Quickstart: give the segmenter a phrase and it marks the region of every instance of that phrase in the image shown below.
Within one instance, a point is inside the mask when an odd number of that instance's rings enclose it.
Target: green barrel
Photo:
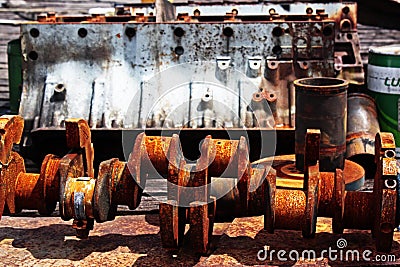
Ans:
[[[19,110],[19,106],[22,89],[22,55],[21,48],[20,39],[16,39],[18,40],[13,40],[8,43],[8,61],[9,83],[10,107],[10,114],[18,114]]]
[[[379,123],[382,131],[392,132],[395,138],[397,157],[400,157],[400,44],[373,48],[371,48],[369,52],[368,73],[367,82],[370,93],[375,99],[377,106]]]

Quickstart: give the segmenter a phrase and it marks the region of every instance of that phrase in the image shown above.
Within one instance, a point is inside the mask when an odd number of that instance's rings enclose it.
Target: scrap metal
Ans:
[[[293,128],[295,115],[294,79],[303,77],[338,76],[357,84],[363,84],[363,74],[357,34],[356,3],[308,4],[290,4],[287,11],[279,5],[267,5],[259,3],[243,4],[232,7],[221,5],[195,5],[185,6],[166,2],[162,5],[116,7],[114,15],[94,13],[90,16],[62,16],[51,13],[39,16],[37,22],[21,25],[21,40],[23,56],[23,89],[20,112],[25,120],[28,130],[62,126],[67,117],[81,117],[87,120],[91,128],[151,128],[164,127],[217,128],[260,127]],[[200,61],[216,62],[215,73],[210,74],[235,93],[237,97],[227,98],[211,85],[205,83],[198,85],[193,81],[182,87],[178,96],[166,94],[170,88],[165,87],[162,80],[150,81],[156,74],[174,66]],[[232,106],[239,117],[234,120],[225,119],[230,116],[226,110],[220,110],[210,103],[220,102]],[[174,113],[179,113],[182,118],[177,121],[169,121],[164,119]],[[155,98],[164,103],[160,109],[151,110]],[[243,92],[242,85],[251,82],[255,90]],[[202,123],[189,122],[196,117],[205,118]],[[226,75],[233,70],[240,72],[244,76]],[[177,102],[186,104],[182,109],[175,110]],[[126,115],[133,100],[136,108]],[[238,107],[238,97],[248,104]],[[273,115],[265,111],[266,106],[273,110]],[[202,109],[203,101],[208,103],[206,110]],[[207,117],[212,117],[211,123],[207,123]],[[254,116],[264,119],[254,121]],[[191,89],[196,94],[188,94]],[[151,99],[146,95],[151,91]],[[212,123],[213,119],[222,123]]]

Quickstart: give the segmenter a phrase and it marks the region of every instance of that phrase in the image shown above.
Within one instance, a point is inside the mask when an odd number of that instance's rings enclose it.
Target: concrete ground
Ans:
[[[87,240],[79,240],[74,236],[75,230],[71,228],[72,221],[66,222],[60,219],[56,214],[52,217],[39,217],[36,213],[26,212],[16,217],[3,216],[0,222],[0,266],[181,266],[290,266],[294,265],[309,266],[361,266],[378,264],[376,255],[382,258],[389,254],[377,253],[374,247],[374,241],[368,231],[347,231],[342,235],[332,234],[331,227],[331,219],[323,218],[318,219],[317,233],[315,239],[303,239],[300,232],[292,231],[276,230],[274,234],[269,234],[263,230],[263,217],[239,218],[230,223],[217,223],[214,232],[212,253],[208,256],[195,255],[190,249],[182,249],[176,252],[167,251],[161,247],[158,216],[156,212],[132,212],[122,211],[115,221],[97,224]],[[319,258],[323,250],[329,250],[333,251],[330,258],[326,253],[324,258],[310,261],[304,260],[290,260],[289,256],[295,257],[297,253],[301,254],[304,250],[313,250]],[[400,265],[400,233],[396,231],[391,254],[397,258],[395,262],[378,263],[384,265]],[[347,259],[346,254],[353,250],[359,251],[360,261],[352,261],[350,253]],[[257,253],[262,258],[264,249],[270,253],[265,261],[258,259]],[[368,250],[372,252],[364,255],[372,261],[362,261],[362,253]],[[343,246],[343,239],[340,250],[337,241],[342,238],[348,243]],[[287,253],[278,258],[277,254],[279,250],[283,250]],[[339,260],[333,260],[335,256]],[[287,261],[282,260],[286,257]]]

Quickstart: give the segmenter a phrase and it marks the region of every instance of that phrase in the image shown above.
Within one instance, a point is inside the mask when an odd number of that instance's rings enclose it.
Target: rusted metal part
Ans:
[[[334,233],[343,233],[344,226],[343,225],[343,219],[345,207],[345,196],[346,198],[345,183],[343,177],[343,171],[339,169],[336,169],[334,180],[334,182],[333,203],[331,203],[334,207],[332,219],[332,229]]]
[[[184,234],[184,230],[186,222],[186,209],[184,209],[184,213],[182,215],[182,208],[178,206],[178,202],[175,200],[169,200],[166,202],[161,202],[159,205],[160,232],[163,248],[171,248],[175,249],[179,247],[182,243]]]
[[[5,189],[5,193],[4,197],[6,197],[2,200],[2,204],[0,201],[0,205],[3,209],[5,203],[8,210],[11,214],[15,214],[21,210],[20,207],[16,207],[16,198],[15,200],[16,190],[17,178],[20,173],[25,171],[25,168],[23,158],[17,153],[13,151],[10,157],[11,159],[8,166],[2,166],[1,173]],[[3,211],[2,209],[0,215],[1,215]]]
[[[345,207],[343,219],[344,229],[356,229],[371,230],[373,226],[374,218],[376,215],[374,211],[374,196],[372,192],[346,192],[345,203]]]
[[[392,247],[394,229],[397,225],[395,224],[397,199],[398,195],[395,189],[383,189],[381,196],[381,208],[380,213],[377,213],[375,218],[376,222],[377,228],[375,228],[376,244],[377,250],[386,252],[390,252]]]
[[[15,213],[15,201],[14,197],[15,193],[15,186],[18,173],[24,169],[24,164],[22,159],[22,166],[21,164],[21,160],[15,152],[12,152],[12,146],[20,142],[24,125],[24,122],[21,116],[12,116],[4,115],[0,117],[0,131],[1,136],[0,143],[0,162],[1,166],[0,181],[0,220],[6,204],[8,209],[11,213]]]
[[[319,200],[318,215],[322,217],[329,217],[333,218],[337,212],[335,211],[339,208],[339,204],[342,206],[345,204],[338,203],[339,199],[335,198],[336,190],[341,190],[341,182],[342,183],[339,179],[343,179],[344,186],[345,186],[343,190],[351,191],[355,191],[359,189],[364,183],[365,172],[363,168],[358,164],[348,160],[346,160],[344,170],[336,169],[336,172],[321,172],[321,178],[319,184]],[[337,194],[342,195],[345,194],[341,191]]]
[[[296,80],[294,84],[296,88],[296,126],[295,135],[296,167],[300,170],[304,170],[304,152],[305,142],[304,137],[308,128],[319,128],[321,132],[320,157],[320,165],[321,171],[333,171],[337,168],[344,169],[344,158],[346,146],[346,115],[348,82],[343,80],[331,78],[306,78],[304,79]]]
[[[82,155],[77,153],[69,153],[60,159],[59,169],[60,177],[59,187],[60,185],[59,192],[59,203],[60,215],[62,219],[67,220],[69,219],[64,215],[65,206],[64,193],[66,189],[66,185],[69,177],[84,177],[85,172],[83,166],[83,162]]]
[[[276,170],[277,180],[277,186],[291,188],[302,188],[304,185],[304,174],[296,169],[295,159],[295,155],[293,154],[291,155],[285,155],[262,159],[252,163],[253,166],[262,165],[269,165]],[[345,160],[345,166],[343,171],[343,175],[345,182],[347,190],[352,191],[360,189],[363,184],[364,186],[365,177],[365,173],[363,167],[356,163],[349,160]],[[325,172],[321,172],[322,178],[333,175],[333,173]],[[322,184],[321,186],[327,187]],[[320,191],[325,189],[321,188]]]
[[[87,238],[89,234],[89,231],[93,229],[93,222],[94,218],[93,209],[93,198],[96,179],[89,177],[72,178],[70,177],[67,181],[66,186],[63,197],[64,201],[64,207],[63,211],[64,219],[74,219],[73,228],[77,230],[77,236],[81,238]]]
[[[165,110],[175,97],[166,96],[164,110],[154,110],[151,120],[146,117],[155,99],[160,99],[165,93],[162,78],[154,84],[150,97],[146,99],[148,79],[169,67],[201,60],[214,62],[224,57],[248,77],[250,81],[257,89],[242,95],[249,105],[255,92],[262,88],[266,93],[262,104],[274,103],[276,127],[294,127],[294,92],[293,81],[297,78],[320,76],[334,77],[337,73],[346,72],[341,76],[359,85],[363,76],[358,46],[359,42],[356,30],[356,3],[304,4],[291,4],[287,7],[272,5],[276,12],[267,15],[265,4],[240,4],[234,7],[214,4],[200,7],[202,13],[190,6],[179,8],[175,15],[163,16],[169,12],[157,10],[156,15],[149,13],[155,10],[150,4],[140,12],[117,8],[114,15],[96,14],[72,17],[51,14],[39,17],[39,23],[23,25],[21,29],[26,75],[24,83],[31,90],[25,90],[22,99],[22,112],[27,120],[35,122],[33,128],[37,128],[62,125],[66,117],[83,116],[89,120],[92,127],[117,128],[132,128],[172,126],[178,129],[183,121],[167,122],[160,118],[170,111]],[[131,98],[121,97],[118,102],[105,93],[108,89],[113,96],[140,95],[142,105],[136,105],[132,120],[123,117],[129,106]],[[251,120],[251,127],[270,127],[270,120],[264,115],[262,120]],[[180,100],[190,101],[195,108],[200,101],[186,94],[188,88],[183,88]],[[228,77],[227,82],[231,84],[235,92],[239,92],[243,79]],[[60,94],[58,87],[63,88],[66,84],[80,86],[79,93],[69,88]],[[192,110],[185,109],[180,112],[186,122],[193,118]],[[226,122],[225,127],[241,127],[240,121]],[[71,37],[68,41],[71,46],[69,51],[62,50],[66,45],[63,34]],[[43,101],[33,104],[31,94],[37,94]],[[215,94],[210,97],[214,102],[228,100]],[[105,69],[100,66],[109,61],[120,63],[116,65],[110,65]],[[160,41],[149,46],[147,40],[154,37]],[[39,106],[49,112],[39,114],[34,107]],[[218,119],[227,114],[220,111],[214,106]],[[81,71],[89,66],[95,66],[83,75]],[[200,91],[205,94],[210,86],[203,86]],[[129,82],[120,85],[121,76]],[[67,80],[63,79],[66,69],[69,73]],[[239,103],[236,97],[230,104]],[[190,128],[200,127],[189,123]],[[106,97],[110,105],[104,105]],[[254,112],[243,109],[238,112]],[[48,51],[49,43],[53,48]],[[234,10],[240,10],[238,15]],[[226,66],[231,69],[232,64]]]
[[[377,115],[376,105],[374,99],[365,94],[359,93],[353,93],[348,95],[348,111],[347,116],[348,124],[346,138],[346,158],[358,163],[363,166],[366,171],[366,175],[367,179],[373,179],[376,171],[376,165],[374,161],[375,157],[375,136],[380,130]]]
[[[262,184],[266,173],[264,167],[250,168],[247,144],[246,138],[242,137],[238,140],[232,140],[212,139],[210,135],[204,139],[201,148],[201,155],[195,164],[187,164],[183,157],[178,136],[174,136],[170,142],[169,152],[168,183],[167,190],[168,202],[160,204],[161,235],[163,246],[167,248],[178,248],[182,243],[185,224],[189,224],[189,242],[195,251],[202,254],[206,253],[210,246],[209,242],[212,232],[214,221],[251,214],[263,214],[265,201]],[[223,197],[218,199],[214,196]]]
[[[274,229],[301,230],[302,228],[305,215],[306,203],[307,198],[305,194],[302,190],[298,190],[276,189],[276,195],[275,202],[276,204],[274,208],[275,212],[275,222]]]
[[[200,202],[196,201],[191,203],[191,206],[189,210],[190,226],[189,232],[190,238],[190,242],[193,248],[197,252],[205,254],[209,248],[210,224],[209,218],[208,203],[204,202]]]
[[[59,158],[51,154],[46,156],[42,164],[41,170],[40,174],[26,173],[24,168],[22,172],[20,172],[17,178],[17,182],[15,188],[15,197],[17,209],[20,210],[24,209],[37,210],[42,215],[50,215],[55,209],[58,201],[59,181],[59,175],[58,170],[59,162]]]
[[[242,137],[238,140],[213,140],[213,149],[212,156],[214,156],[213,160],[209,167],[209,177],[232,178],[236,178],[237,180],[238,199],[240,204],[240,209],[244,214],[248,211],[249,191],[249,183],[251,175],[250,172],[250,163],[248,157],[248,148],[246,139]],[[234,192],[230,192],[227,194],[231,194]],[[232,189],[235,190],[236,186]],[[218,190],[215,187],[214,190]]]
[[[315,237],[317,219],[318,201],[318,197],[320,174],[318,163],[316,165],[312,165],[308,167],[308,178],[307,182],[308,188],[307,186],[306,191],[307,202],[305,212],[304,224],[302,228],[302,235],[307,238]]]
[[[397,172],[395,154],[395,145],[392,133],[377,133],[375,140],[375,161],[377,164],[377,168],[375,176],[373,192],[354,192],[344,191],[343,178],[340,182],[340,171],[337,170],[335,179],[334,200],[333,204],[337,205],[333,218],[333,230],[337,233],[342,233],[344,229],[360,229],[371,230],[373,235],[376,239],[376,247],[378,251],[389,252],[391,249],[396,217],[397,185]],[[344,210],[342,209],[344,203]]]
[[[267,175],[266,184],[266,198],[264,226],[267,231],[273,233],[275,229],[301,230],[304,237],[311,237],[315,234],[317,208],[318,202],[318,183],[319,175],[318,164],[317,167],[313,166],[309,167],[309,179],[307,187],[307,190],[283,189],[276,188],[276,176],[271,172]]]
[[[10,159],[10,155],[12,150],[12,146],[15,144],[19,144],[21,139],[24,125],[24,122],[21,116],[11,115],[4,115],[0,117],[1,141],[0,139],[1,144],[0,151],[0,162],[2,166],[7,165]]]
[[[69,119],[65,121],[67,147],[73,150],[76,149],[83,149],[84,151],[82,154],[84,158],[84,166],[85,172],[88,177],[94,177],[93,161],[94,155],[93,145],[91,142],[91,134],[90,129],[87,122],[83,119]]]
[[[145,139],[146,135],[144,133],[140,133],[136,138],[132,153],[130,154],[127,165],[136,182],[143,188],[145,181],[141,174],[141,170],[142,154],[146,152]]]
[[[139,206],[143,189],[136,183],[129,170],[126,162],[122,162],[117,159],[111,159],[100,164],[98,177],[95,185],[93,203],[94,217],[97,222],[102,222],[114,220],[118,205],[127,205],[132,210],[136,209]]]
[[[377,133],[375,141],[375,160],[377,164],[377,170],[374,181],[374,189],[375,217],[373,233],[376,238],[376,244],[377,250],[387,252],[391,250],[396,218],[396,208],[398,195],[397,176],[398,175],[395,154],[395,141],[392,133]]]
[[[321,179],[319,180],[318,209],[318,215],[322,217],[332,217],[334,209],[334,205],[332,205],[334,200],[335,178],[335,173],[327,172],[321,172],[320,175]]]
[[[307,151],[304,156],[304,168],[305,170],[309,170],[309,167],[312,166],[317,165],[319,160],[320,154],[320,142],[321,134],[320,130],[311,129],[307,129],[307,131],[305,137],[305,151]],[[304,174],[304,179],[303,190],[307,190],[308,182],[309,177],[308,176],[310,172],[306,171]]]
[[[277,229],[301,230],[304,237],[313,237],[315,233],[318,203],[318,190],[320,175],[318,163],[319,157],[319,149],[320,132],[315,130],[308,130],[305,139],[307,144],[305,154],[305,166],[307,166],[307,174],[305,174],[304,185],[300,188],[296,189],[290,188],[276,188],[276,175],[274,171],[267,175],[265,193],[266,200],[264,226],[270,233]]]
[[[151,165],[145,167],[147,172],[147,169],[153,169],[157,172],[154,174],[149,173],[150,177],[154,175],[161,175],[166,177],[168,168],[168,157],[167,153],[168,153],[171,140],[171,137],[153,136],[146,136],[145,141],[146,153],[142,153],[142,157],[145,157],[149,159]],[[142,158],[142,161],[147,160],[144,158]]]
[[[38,210],[41,215],[50,215],[55,209],[56,205],[60,198],[59,192],[64,184],[62,179],[62,170],[70,175],[71,168],[78,169],[86,169],[86,173],[93,173],[93,151],[90,152],[90,146],[88,146],[88,141],[90,145],[90,132],[85,121],[72,119],[66,121],[67,127],[67,142],[70,148],[80,153],[78,150],[83,149],[89,152],[87,157],[85,152],[79,155],[85,157],[85,166],[82,160],[63,168],[63,160],[51,154],[46,156],[42,164],[40,174],[25,173],[25,169],[23,159],[15,152],[11,152],[12,158],[10,162],[11,165],[4,169],[5,177],[13,177],[14,182],[10,181],[7,182],[11,188],[8,192],[8,198],[11,200],[7,207],[12,214],[23,209],[29,209]],[[18,123],[14,124],[22,128],[21,118]],[[4,135],[13,134],[15,130],[9,129],[9,133]],[[69,154],[65,158],[73,157],[73,155]],[[4,121],[4,125],[11,125],[9,124]],[[7,152],[3,149],[3,153]],[[63,177],[68,177],[66,174]]]
[[[267,170],[261,166],[256,166],[251,168],[251,175],[249,189],[248,212],[247,216],[256,216],[264,213],[265,199],[265,185],[266,187],[265,179]]]
[[[90,173],[90,167],[88,167],[86,172],[84,168],[72,168],[68,167],[75,162],[84,162],[86,153],[78,154],[69,154],[69,157],[64,157],[62,161],[64,165],[70,171],[65,171],[62,180],[62,185],[60,207],[61,215],[64,220],[74,219],[73,227],[77,230],[77,236],[83,238],[87,238],[89,231],[93,229],[94,220],[100,223],[112,220],[115,218],[118,205],[127,205],[131,210],[135,209],[139,206],[145,182],[143,178],[147,176],[150,169],[147,169],[145,164],[149,162],[156,164],[156,168],[160,171],[162,165],[165,168],[165,155],[163,148],[168,150],[168,146],[162,146],[164,140],[168,138],[147,138],[145,134],[141,134],[137,139],[130,158],[128,162],[122,162],[117,159],[112,159],[101,163],[97,180],[92,177],[83,178],[77,175]],[[90,140],[85,139],[84,142],[75,143],[81,151],[86,152],[86,151],[93,152]],[[86,129],[87,124],[83,124],[82,128]],[[147,152],[152,150],[152,154]],[[161,171],[166,173],[166,169]],[[92,165],[86,164],[87,167]]]

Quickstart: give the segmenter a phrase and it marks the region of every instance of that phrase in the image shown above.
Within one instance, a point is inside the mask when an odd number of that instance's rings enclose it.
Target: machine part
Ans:
[[[374,99],[365,94],[359,93],[352,93],[348,95],[347,104],[348,109],[347,112],[347,123],[346,146],[346,158],[360,164],[365,170],[367,179],[373,179],[376,171],[375,158],[374,154],[375,150],[375,137],[376,133],[380,132],[376,106]]]
[[[272,85],[271,92],[277,96],[277,109],[276,118],[286,127],[291,126],[288,102],[288,91],[292,81],[297,77],[308,77],[313,74],[334,77],[334,33],[334,23],[330,20],[316,21],[315,23],[290,21],[283,23],[266,20],[259,23],[234,24],[230,23],[208,23],[138,24],[133,25],[109,23],[103,24],[39,24],[23,26],[23,53],[27,55],[27,59],[24,63],[27,75],[24,80],[24,88],[21,105],[21,112],[26,120],[39,122],[34,128],[62,126],[64,118],[75,117],[79,114],[89,120],[91,126],[97,128],[128,128],[157,127],[157,122],[148,121],[148,112],[153,105],[155,99],[159,99],[172,88],[180,84],[166,88],[163,81],[156,81],[155,85],[147,83],[152,76],[167,69],[184,63],[202,61],[217,63],[218,67],[210,74],[238,95],[230,102],[236,106],[240,97],[250,100],[255,90],[249,93],[240,91],[247,83],[256,88]],[[293,72],[281,71],[279,67],[273,71],[279,74],[276,78],[265,77],[260,64],[257,78],[253,78],[242,75],[238,76],[229,74],[234,70],[241,73],[247,73],[248,65],[253,57],[268,58],[272,56],[271,60],[285,60],[287,68]],[[64,45],[61,36],[56,44],[51,39],[61,31],[74,38],[76,45],[66,52],[58,52]],[[35,108],[27,102],[30,95],[26,86],[46,88],[37,93],[43,96],[43,101]],[[289,30],[284,35],[270,39],[265,43],[248,43],[252,40],[258,40],[260,35],[270,36],[276,27]],[[311,47],[298,61],[297,54],[293,54],[292,43],[296,37],[304,41],[301,47]],[[141,102],[132,113],[130,118],[125,118],[125,113],[132,101]],[[201,83],[193,88],[204,95],[210,85]],[[185,122],[190,121],[190,109],[179,111]],[[248,34],[228,36],[223,35],[224,29]],[[179,93],[180,102],[192,101],[189,94]],[[168,127],[179,128],[182,124],[182,120],[168,122]],[[104,61],[119,62],[116,66],[110,64],[105,73],[102,67]],[[149,46],[146,40],[150,35],[161,41]],[[134,28],[136,34],[131,38],[123,33],[130,27]],[[29,32],[34,28],[43,33],[37,38],[33,38]],[[36,68],[43,68],[43,79],[29,75],[40,70]],[[177,39],[174,31],[180,27],[186,34]],[[213,100],[223,103],[227,99],[214,93]],[[83,38],[76,33],[82,29],[92,33]],[[169,109],[177,103],[169,100],[163,107]],[[91,72],[84,75],[80,70],[88,68],[86,64],[91,65]],[[155,110],[154,118],[162,116],[164,110]],[[53,53],[43,49],[50,41]],[[326,36],[322,33],[325,28],[332,29],[330,35]],[[149,97],[147,87],[160,88],[152,91]],[[196,96],[190,107],[198,107]],[[110,99],[110,105],[104,106],[104,98]],[[190,85],[186,84],[184,92],[190,92]],[[66,88],[62,93],[55,91],[59,87]],[[51,73],[46,70],[51,66],[55,68]],[[113,100],[127,95],[131,95],[118,101]],[[111,37],[111,43],[101,41]],[[248,47],[246,53],[240,49],[244,46]],[[132,56],[121,57],[125,52]],[[237,123],[233,123],[233,127],[240,127]],[[313,28],[318,34],[310,33]],[[170,78],[169,83],[178,81]],[[212,109],[218,112],[216,104]],[[72,88],[82,88],[79,92]],[[229,118],[225,118],[224,123],[229,122]],[[72,98],[77,101],[65,101]],[[79,57],[80,61],[71,60]],[[120,33],[120,38],[114,37]],[[120,80],[126,81],[121,85]]]
[[[262,191],[256,191],[263,182],[266,173],[264,169],[251,169],[248,157],[248,151],[246,139],[242,137],[238,140],[227,140],[213,139],[209,135],[203,142],[201,148],[201,156],[195,164],[187,164],[180,149],[178,136],[174,136],[170,142],[170,151],[176,153],[170,155],[168,179],[168,201],[160,204],[160,229],[163,247],[176,249],[181,245],[184,238],[185,224],[190,224],[188,237],[189,242],[195,251],[204,254],[209,250],[209,238],[212,233],[214,220],[222,220],[233,217],[246,216],[251,213],[262,214],[264,207],[264,196]],[[235,207],[227,210],[223,207]],[[175,148],[171,151],[171,147]]]
[[[50,215],[55,209],[59,199],[58,195],[59,187],[59,169],[60,159],[54,155],[47,155],[42,164],[40,174],[25,173],[25,168],[21,168],[21,170],[17,177],[17,182],[15,186],[15,197],[17,210],[27,209],[32,210],[38,210],[39,214],[44,215]],[[23,159],[21,159],[22,163]]]
[[[397,171],[395,155],[395,144],[393,135],[390,133],[377,133],[375,141],[375,158],[377,166],[376,176],[375,174],[373,192],[348,192],[344,191],[343,181],[335,180],[335,203],[345,205],[341,216],[338,212],[333,218],[333,230],[337,233],[342,233],[344,229],[366,229],[371,230],[373,235],[376,239],[376,247],[378,251],[387,252],[391,250],[394,229],[396,226],[397,177]],[[337,170],[337,174],[341,172]]]
[[[17,153],[11,150],[13,143],[18,143],[22,135],[23,123],[22,117],[18,116],[4,116],[0,118],[0,124],[4,132],[2,136],[2,146],[0,159],[6,161],[2,168],[2,173],[0,178],[6,189],[6,202],[8,210],[11,214],[18,212],[24,209],[38,210],[41,215],[49,215],[55,210],[57,202],[60,201],[60,206],[61,214],[63,214],[62,203],[64,200],[59,197],[60,189],[64,190],[62,180],[62,178],[80,171],[83,173],[93,173],[93,152],[90,145],[90,131],[85,121],[77,119],[66,120],[67,144],[72,151],[61,159],[55,156],[50,154],[45,157],[41,167],[40,174],[26,173],[23,158]],[[4,203],[3,196],[0,194],[0,203]],[[1,204],[0,216],[3,211],[4,204]],[[73,160],[79,157],[80,160]]]
[[[0,129],[1,133],[0,146],[0,162],[1,166],[0,181],[0,219],[2,215],[5,207],[7,207],[8,211],[15,214],[15,186],[18,172],[24,168],[24,164],[18,154],[12,151],[13,145],[20,142],[24,125],[23,117],[17,116],[10,116],[4,115],[0,117]]]
[[[139,206],[142,194],[143,188],[136,183],[130,172],[126,162],[122,162],[117,159],[112,159],[108,161],[102,162],[99,169],[99,172],[94,191],[94,197],[93,201],[94,211],[94,217],[97,222],[105,222],[114,219],[118,204],[119,205],[126,205],[132,210],[136,209]]]
[[[143,190],[148,179],[165,177],[172,182],[183,179],[189,180],[183,177],[182,167],[186,167],[180,163],[185,161],[181,151],[179,139],[176,134],[172,137],[152,136],[147,136],[143,133],[136,138],[132,152],[130,155],[128,162],[122,162],[117,159],[112,159],[101,163],[97,179],[87,178],[72,178],[72,176],[66,180],[65,189],[62,193],[63,195],[63,220],[75,219],[73,227],[77,230],[77,235],[82,238],[87,238],[90,230],[92,231],[94,220],[99,223],[114,220],[118,205],[126,205],[133,210],[139,206]],[[201,168],[200,173],[203,173],[210,161],[208,159],[202,162],[206,165]],[[202,176],[198,176],[196,183],[206,182]],[[191,199],[195,198],[202,199],[196,190],[195,195],[190,197]],[[183,186],[188,186],[187,181]],[[210,155],[209,152],[204,155]]]
[[[375,98],[378,112],[379,121],[382,131],[387,131],[392,133],[395,138],[397,146],[396,152],[398,157],[400,156],[399,145],[400,147],[400,118],[399,113],[400,101],[400,57],[399,53],[400,49],[400,45],[390,45],[381,47],[371,48],[369,52],[368,65],[368,88],[371,95]]]
[[[234,7],[240,13],[230,12],[233,8],[225,5],[202,5],[197,8],[180,6],[177,2],[175,16],[166,15],[171,8],[165,6],[156,12],[158,17],[148,14],[135,14],[137,9],[116,7],[114,16],[101,15],[65,17],[52,14],[40,17],[38,23],[21,25],[24,78],[24,87],[20,112],[33,128],[61,127],[66,117],[85,117],[93,128],[103,128],[181,127],[230,127],[235,128],[241,126],[224,117],[221,124],[210,120],[203,123],[181,124],[192,120],[191,109],[177,110],[185,120],[170,121],[163,119],[169,114],[167,110],[157,110],[155,114],[149,114],[153,119],[148,120],[148,113],[155,99],[159,99],[168,90],[161,90],[164,81],[157,82],[151,91],[150,102],[146,101],[148,97],[147,83],[156,73],[184,63],[203,61],[214,62],[219,66],[213,74],[239,96],[250,101],[255,91],[241,94],[242,85],[249,82],[276,100],[266,103],[274,106],[275,128],[294,127],[294,92],[293,81],[297,78],[317,76],[335,76],[335,72],[361,71],[357,44],[356,3],[318,4],[290,4],[289,13],[279,5],[267,6],[263,4],[241,4]],[[127,121],[124,112],[128,108],[132,99],[117,96],[137,95],[140,103]],[[270,127],[270,120],[263,120],[246,124],[252,127]],[[197,111],[209,114],[218,113],[218,105],[209,103],[213,107]],[[245,74],[247,81],[229,75],[234,66],[237,71]],[[194,89],[204,96],[209,88],[205,85]],[[210,94],[213,102],[218,101],[223,103],[226,98]],[[65,36],[69,36],[68,44],[71,49],[65,52]],[[189,95],[182,94],[179,99],[191,101]],[[268,15],[266,8],[275,8],[275,13]],[[160,42],[148,42],[149,36],[156,38]],[[169,100],[165,108],[173,107],[174,101]],[[198,107],[197,97],[190,107]],[[335,68],[335,59],[340,59],[339,65]],[[151,4],[143,12],[150,12]],[[358,75],[353,81],[359,85]],[[195,9],[204,10],[197,15]],[[237,97],[231,103],[239,103]],[[185,92],[190,91],[187,84]],[[78,92],[72,88],[81,88]],[[184,12],[185,7],[191,12]],[[89,65],[91,72],[86,71]],[[346,78],[352,76],[345,73]],[[231,14],[225,15],[228,10]],[[40,99],[35,102],[31,99]]]
[[[131,210],[135,209],[139,206],[142,193],[142,189],[136,182],[129,171],[127,165],[130,163],[121,162],[117,159],[112,159],[101,163],[97,180],[91,177],[80,177],[76,178],[70,177],[67,179],[63,193],[63,213],[62,215],[64,220],[74,219],[73,228],[76,228],[78,238],[87,238],[94,225],[94,220],[99,223],[114,220],[118,205],[127,205]]]
[[[306,144],[305,151],[305,165],[307,168],[307,174],[305,175],[303,188],[299,189],[277,188],[276,183],[276,174],[274,170],[267,175],[266,181],[266,204],[264,218],[264,227],[268,232],[273,233],[275,229],[302,230],[303,237],[311,237],[315,236],[318,202],[318,196],[319,168],[318,164],[320,133],[318,130],[307,131],[305,140]]]
[[[73,227],[77,232],[77,237],[82,238],[87,238],[89,234],[89,231],[93,229],[94,216],[93,215],[93,204],[92,206],[94,190],[96,179],[89,177],[73,178],[69,177],[67,181],[64,193],[63,200],[63,206],[64,204],[63,213],[63,219],[74,219],[73,223]]]
[[[304,150],[305,142],[304,137],[307,129],[312,128],[316,128],[321,130],[320,163],[319,161],[321,171],[333,171],[337,168],[344,169],[344,159],[346,148],[346,132],[347,94],[348,82],[340,79],[330,78],[306,78],[297,80],[294,83],[296,90],[296,129],[295,134],[296,168],[302,172],[304,168]]]
[[[277,187],[296,188],[302,188],[304,184],[304,174],[296,169],[295,156],[293,153],[292,155],[288,155],[276,156],[273,158],[267,158],[256,161],[252,163],[253,168],[258,165],[262,165],[266,163],[276,170],[277,181]],[[364,168],[359,164],[349,160],[345,160],[345,166],[343,170],[343,175],[347,191],[355,191],[359,189],[364,185],[365,179],[365,173]],[[321,172],[320,174],[322,180],[325,180],[324,177],[330,177],[326,179],[333,180],[334,172]]]

